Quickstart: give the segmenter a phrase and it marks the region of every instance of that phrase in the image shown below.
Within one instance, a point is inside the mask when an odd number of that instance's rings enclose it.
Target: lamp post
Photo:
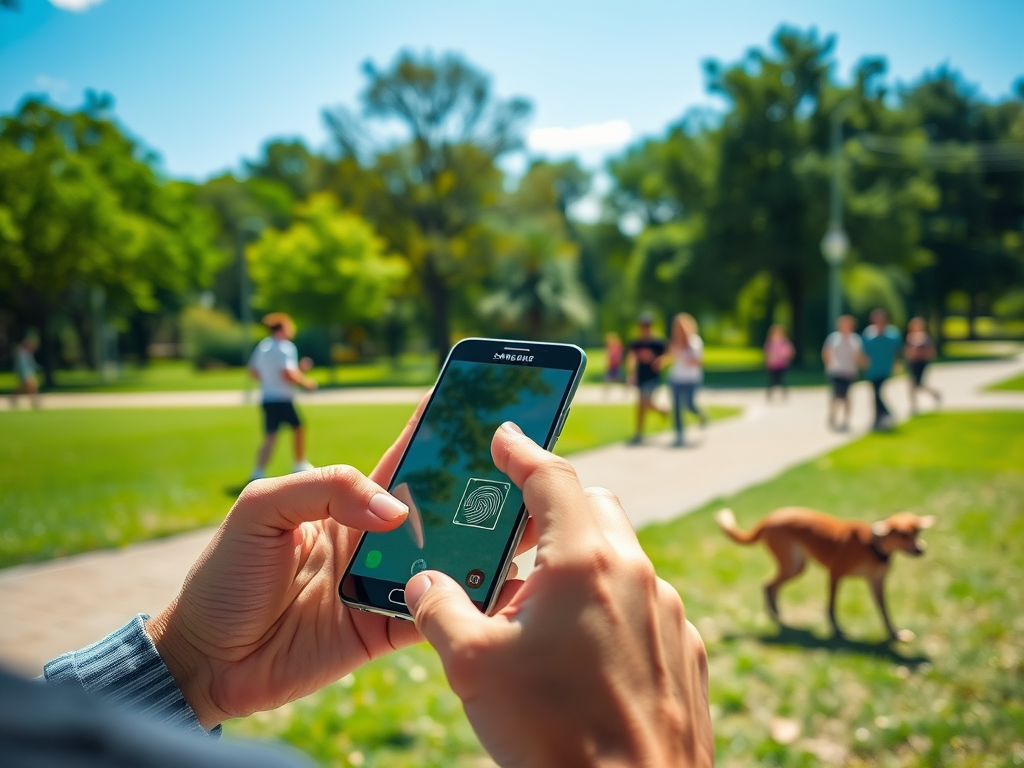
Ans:
[[[831,164],[832,168],[829,225],[820,245],[823,257],[829,267],[829,333],[835,328],[836,322],[842,311],[842,300],[839,270],[849,250],[849,240],[843,227],[843,216],[841,174],[841,128],[843,120],[853,106],[853,100],[847,99],[836,106],[830,115],[831,131]]]
[[[243,328],[241,358],[245,367],[252,346],[251,333],[252,317],[249,280],[245,257],[245,247],[248,239],[258,237],[264,228],[264,223],[259,217],[249,216],[240,221],[236,234],[236,247],[239,266],[239,292],[240,308],[239,317]],[[252,382],[250,377],[246,375],[246,398],[248,401]]]

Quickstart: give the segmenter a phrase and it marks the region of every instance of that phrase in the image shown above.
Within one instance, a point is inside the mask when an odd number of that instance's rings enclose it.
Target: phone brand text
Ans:
[[[495,352],[493,358],[495,361],[516,362],[532,363],[534,359],[534,355],[528,355],[500,352]]]

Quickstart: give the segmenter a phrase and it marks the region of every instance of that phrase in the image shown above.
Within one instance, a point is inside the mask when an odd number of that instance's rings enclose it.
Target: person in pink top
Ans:
[[[786,373],[793,359],[795,352],[794,347],[787,337],[785,327],[780,324],[774,324],[769,329],[764,349],[765,366],[768,374],[767,400],[772,401],[774,388],[781,388],[783,399],[787,397],[787,390],[784,379]]]

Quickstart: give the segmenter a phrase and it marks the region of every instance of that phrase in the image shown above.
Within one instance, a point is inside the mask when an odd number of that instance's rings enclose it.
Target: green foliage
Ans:
[[[185,358],[191,360],[200,370],[218,366],[242,366],[247,363],[252,344],[252,334],[230,316],[224,312],[199,306],[185,308],[181,316],[181,332]]]
[[[197,206],[192,185],[162,180],[153,169],[153,160],[106,115],[111,100],[90,95],[83,109],[66,113],[36,98],[25,99],[15,114],[3,117],[0,123],[0,277],[0,297],[23,325],[35,325],[41,333],[42,361],[50,381],[56,361],[52,346],[52,318],[70,306],[81,306],[80,296],[90,296],[89,288],[104,289],[108,306],[127,314],[178,307],[184,295],[208,284],[223,255],[213,246],[214,228],[209,215]]]
[[[340,210],[333,196],[321,192],[297,206],[295,223],[283,231],[265,230],[261,239],[248,249],[250,273],[257,290],[256,303],[266,310],[280,310],[288,312],[298,319],[324,327],[356,325],[375,319],[381,312],[389,295],[406,275],[406,264],[396,257],[385,253],[385,245],[367,222],[357,215]]]

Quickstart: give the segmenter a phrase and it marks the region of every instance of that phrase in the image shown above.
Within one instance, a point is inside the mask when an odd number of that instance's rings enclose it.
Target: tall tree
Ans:
[[[361,122],[342,109],[324,115],[337,142],[343,157],[364,157],[382,179],[379,191],[386,208],[373,217],[382,234],[408,260],[428,305],[432,341],[442,362],[450,347],[453,292],[487,271],[480,252],[475,250],[484,215],[501,193],[502,174],[495,164],[499,157],[522,146],[521,127],[531,108],[524,99],[499,100],[493,96],[488,78],[455,54],[418,56],[405,51],[384,71],[368,61],[363,68],[369,82],[361,97],[366,118],[402,128],[405,140],[389,149],[368,148]]]
[[[153,169],[155,159],[125,134],[108,116],[112,100],[90,94],[83,109],[66,113],[33,96],[25,100],[15,113],[0,120],[0,293],[26,323],[37,326],[41,337],[41,356],[47,383],[52,384],[56,361],[52,322],[85,288],[104,290],[111,303],[131,310],[156,311],[163,297],[189,291],[207,283],[223,255],[212,244],[213,224],[195,205],[189,185],[164,182]]]

